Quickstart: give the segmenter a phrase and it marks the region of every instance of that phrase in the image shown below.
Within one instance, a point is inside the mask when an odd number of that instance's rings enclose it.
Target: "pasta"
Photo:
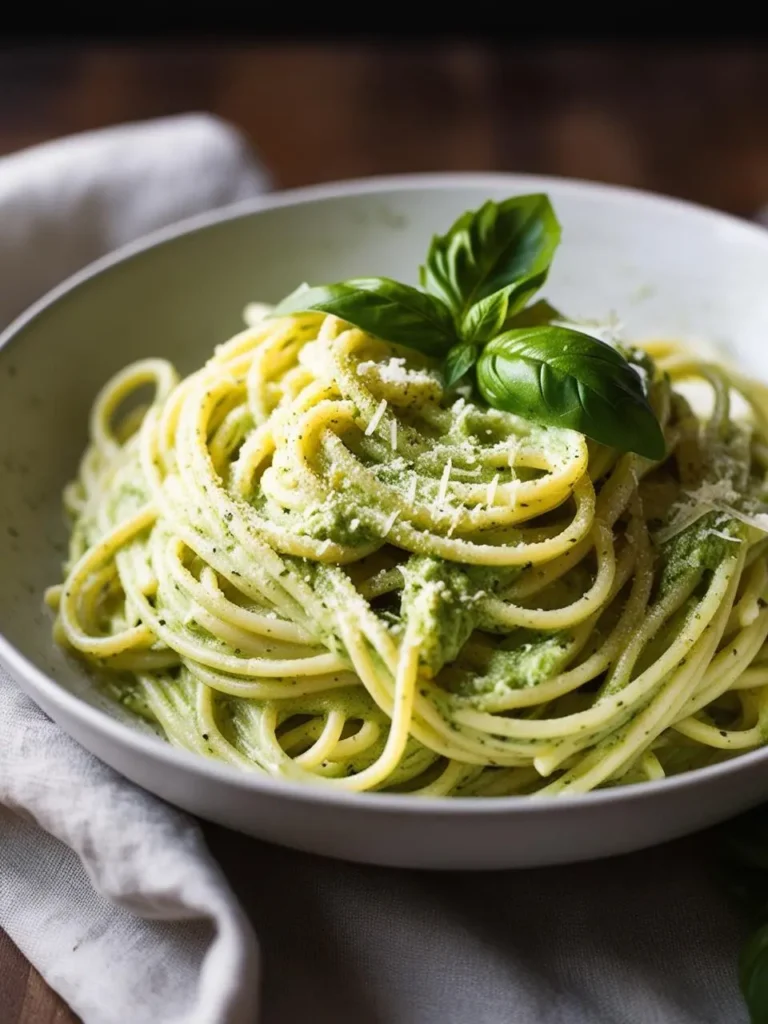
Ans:
[[[662,778],[761,745],[768,727],[768,564],[762,501],[768,467],[768,389],[723,366],[698,360],[679,343],[651,341],[633,356],[647,377],[649,399],[665,434],[668,455],[658,462],[595,443],[574,430],[537,426],[510,413],[476,404],[462,389],[446,389],[434,359],[383,341],[331,315],[312,313],[264,319],[265,308],[249,308],[249,327],[220,347],[200,370],[183,379],[163,359],[142,360],[116,375],[98,395],[90,417],[90,444],[64,502],[73,524],[65,580],[48,592],[57,639],[96,670],[111,694],[180,747],[273,777],[343,789],[451,796],[556,795]],[[702,418],[685,390],[692,380],[712,396]]]

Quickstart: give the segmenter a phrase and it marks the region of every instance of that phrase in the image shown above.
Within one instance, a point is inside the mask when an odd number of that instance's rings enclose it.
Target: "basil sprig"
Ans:
[[[480,323],[496,318],[500,331],[507,321],[544,283],[561,236],[561,229],[547,196],[542,194],[513,197],[499,204],[488,200],[478,211],[469,211],[460,217],[445,235],[433,238],[425,263],[420,269],[420,284],[430,293],[440,298],[452,312],[458,325]]]
[[[547,195],[532,194],[484,204],[480,209],[462,214],[445,235],[434,237],[420,274],[420,289],[386,278],[360,278],[338,283],[297,289],[273,310],[272,316],[314,312],[330,314],[387,341],[442,359],[446,386],[453,387],[469,375],[483,399],[493,407],[511,411],[542,425],[572,428],[601,443],[653,459],[664,457],[665,445],[660,426],[648,402],[639,374],[618,350],[585,334],[551,324],[562,317],[545,299],[526,305],[546,280],[562,232]]]

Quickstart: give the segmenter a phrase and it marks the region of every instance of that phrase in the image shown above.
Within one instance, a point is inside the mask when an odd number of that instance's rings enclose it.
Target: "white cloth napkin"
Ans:
[[[209,115],[185,115],[79,134],[25,150],[0,159],[0,329],[54,285],[95,259],[151,231],[189,216],[252,196],[269,187],[269,177],[255,160],[243,138],[230,126]]]
[[[121,779],[73,743],[0,674],[0,924],[87,1024],[291,1024],[746,1024],[747,1014],[739,995],[735,968],[743,928],[717,879],[713,845],[706,835],[610,861],[533,871],[435,874],[379,869],[325,860],[262,844],[216,827],[204,826],[218,869],[192,820]],[[0,160],[0,322],[86,261],[167,221],[258,192],[267,182],[235,132],[209,117],[187,117],[82,136]],[[241,907],[255,924],[264,958],[261,1016],[257,1018],[258,958],[253,934]]]
[[[253,932],[192,820],[119,777],[64,734],[0,671],[0,924],[46,979],[88,1024],[252,1024],[256,1017],[259,964]],[[269,182],[237,131],[210,116],[189,115],[80,135],[34,148],[0,160],[0,317],[2,326],[53,285],[97,257],[159,226],[259,193]]]

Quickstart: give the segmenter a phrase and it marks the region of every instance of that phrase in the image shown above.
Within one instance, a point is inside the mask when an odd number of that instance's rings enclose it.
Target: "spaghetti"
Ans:
[[[95,401],[90,422],[91,443],[64,500],[74,525],[64,583],[49,590],[57,639],[97,669],[112,694],[182,748],[273,776],[345,789],[457,796],[554,795],[653,779],[708,764],[763,743],[768,729],[768,571],[763,500],[768,459],[768,389],[667,342],[650,343],[632,356],[645,369],[649,398],[664,431],[668,453],[659,463],[604,447],[571,430],[540,427],[444,388],[436,362],[319,313],[260,320],[265,309],[250,307],[250,327],[217,349],[201,370],[182,380],[165,360],[143,360],[114,376]],[[706,385],[713,398],[703,419],[683,392],[691,379]],[[148,384],[154,392],[147,406],[134,404]],[[744,416],[733,413],[736,395],[747,404]]]

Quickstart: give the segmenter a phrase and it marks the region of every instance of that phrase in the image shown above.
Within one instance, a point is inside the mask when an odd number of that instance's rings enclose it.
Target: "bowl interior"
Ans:
[[[42,607],[45,587],[59,581],[67,534],[60,504],[62,487],[73,475],[86,441],[87,412],[97,391],[111,373],[133,360],[154,354],[171,359],[183,374],[199,366],[215,345],[242,328],[241,311],[249,300],[275,301],[304,281],[319,283],[353,276],[385,275],[414,283],[432,234],[445,231],[458,214],[487,200],[528,191],[548,191],[563,226],[563,242],[544,294],[571,317],[601,319],[617,313],[629,339],[658,334],[696,339],[733,353],[749,372],[768,377],[768,232],[701,209],[632,192],[546,179],[493,175],[362,184],[352,191],[324,188],[279,196],[254,205],[134,253],[81,280],[8,332],[0,356],[0,627],[8,640],[38,668],[94,705],[106,706],[86,675],[51,640],[51,615]]]

